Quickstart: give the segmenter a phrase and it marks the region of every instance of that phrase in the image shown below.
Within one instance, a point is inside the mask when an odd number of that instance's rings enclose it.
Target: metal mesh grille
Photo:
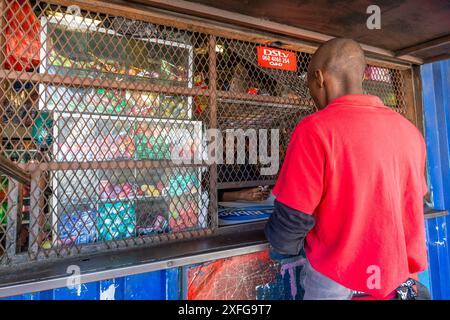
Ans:
[[[315,111],[306,83],[306,72],[311,55],[303,52],[294,52],[297,62],[297,72],[258,67],[256,49],[259,44],[241,41],[105,14],[52,5],[40,1],[0,0],[2,7],[0,49],[0,78],[1,154],[31,174],[31,183],[25,185],[5,176],[1,176],[0,195],[0,248],[1,264],[10,265],[16,262],[149,244],[176,238],[196,237],[207,234],[217,226],[216,188],[272,184],[277,175],[261,175],[261,161],[250,163],[249,158],[253,145],[248,141],[243,149],[233,145],[235,157],[245,159],[243,164],[211,164],[207,162],[205,137],[207,129],[220,128],[225,141],[227,130],[278,130],[278,154],[281,165],[293,128],[305,116]],[[402,74],[399,70],[369,66],[366,71],[365,90],[380,96],[386,104],[401,112],[405,109]],[[192,164],[173,162],[173,153],[193,159]]]

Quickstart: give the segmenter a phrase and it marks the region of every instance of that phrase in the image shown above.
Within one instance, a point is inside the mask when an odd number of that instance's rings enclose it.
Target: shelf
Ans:
[[[147,80],[129,81],[122,81],[110,79],[105,80],[82,77],[64,76],[45,73],[38,74],[30,72],[20,72],[8,70],[0,70],[0,79],[7,79],[11,81],[20,80],[26,82],[30,81],[33,82],[56,86],[61,85],[78,88],[82,87],[89,88],[97,88],[114,89],[136,91],[154,92],[178,95],[200,95],[207,96],[210,94],[210,90],[206,89],[172,86],[174,85],[162,85],[151,83]]]
[[[425,219],[431,219],[433,218],[446,216],[448,215],[448,211],[446,210],[436,209],[426,206],[424,208],[424,213]]]
[[[118,198],[114,199],[103,199],[99,198],[99,202],[102,203],[113,203],[121,201],[129,202],[136,201],[163,201],[167,200],[167,197],[161,196],[156,197],[148,196],[133,196],[131,197],[130,197],[122,199]]]
[[[256,101],[252,101],[241,99],[224,98],[220,98],[216,100],[219,102],[231,104],[239,104],[252,105],[262,107],[269,107],[286,108],[290,108],[310,110],[312,106],[308,106],[293,104],[291,99],[290,103],[285,103],[279,102],[281,103],[268,102],[260,101],[262,102]],[[265,97],[278,99],[283,97],[258,96],[261,97]]]
[[[222,189],[226,189],[243,188],[252,187],[263,186],[267,185],[271,186],[275,185],[276,181],[277,180],[274,179],[270,180],[254,180],[250,181],[232,182],[219,182],[217,185],[217,189],[221,190]]]

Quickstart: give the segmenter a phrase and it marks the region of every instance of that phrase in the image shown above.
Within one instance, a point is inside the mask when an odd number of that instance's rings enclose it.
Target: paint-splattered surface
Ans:
[[[282,265],[270,259],[269,255],[267,251],[260,252],[228,258],[202,264],[188,268],[187,273],[187,299],[221,299],[225,300],[234,299],[240,300],[269,299],[299,299],[302,294],[298,282],[302,261],[300,260],[291,264]]]

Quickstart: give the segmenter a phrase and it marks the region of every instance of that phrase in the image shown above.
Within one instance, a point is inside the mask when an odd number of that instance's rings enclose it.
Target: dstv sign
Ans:
[[[293,52],[288,51],[275,48],[265,47],[259,46],[257,47],[258,65],[267,68],[281,69],[283,70],[296,71],[297,67],[296,54]]]

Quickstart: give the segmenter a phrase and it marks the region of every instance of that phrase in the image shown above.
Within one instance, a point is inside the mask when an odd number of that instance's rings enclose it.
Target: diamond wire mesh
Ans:
[[[233,147],[236,158],[240,156],[246,161],[242,164],[218,164],[216,176],[213,166],[202,161],[206,130],[217,126],[223,134],[227,129],[279,130],[279,147],[277,151],[281,164],[294,126],[305,116],[316,110],[306,86],[306,72],[311,55],[303,52],[294,52],[297,59],[297,72],[264,68],[257,65],[256,43],[220,38],[211,43],[211,35],[96,12],[78,11],[40,1],[4,0],[1,28],[0,83],[1,153],[32,173],[32,184],[19,190],[24,203],[20,209],[8,188],[8,177],[2,177],[0,195],[0,252],[3,264],[10,264],[15,255],[23,255],[30,259],[68,256],[84,252],[149,244],[176,238],[197,237],[216,227],[215,182],[232,186],[270,184],[277,175],[261,175],[261,162],[249,163],[249,141],[244,148]],[[368,66],[364,86],[366,91],[380,96],[386,104],[401,112],[405,110],[402,75],[399,70]],[[189,164],[179,164],[170,160],[174,153],[200,160]]]

